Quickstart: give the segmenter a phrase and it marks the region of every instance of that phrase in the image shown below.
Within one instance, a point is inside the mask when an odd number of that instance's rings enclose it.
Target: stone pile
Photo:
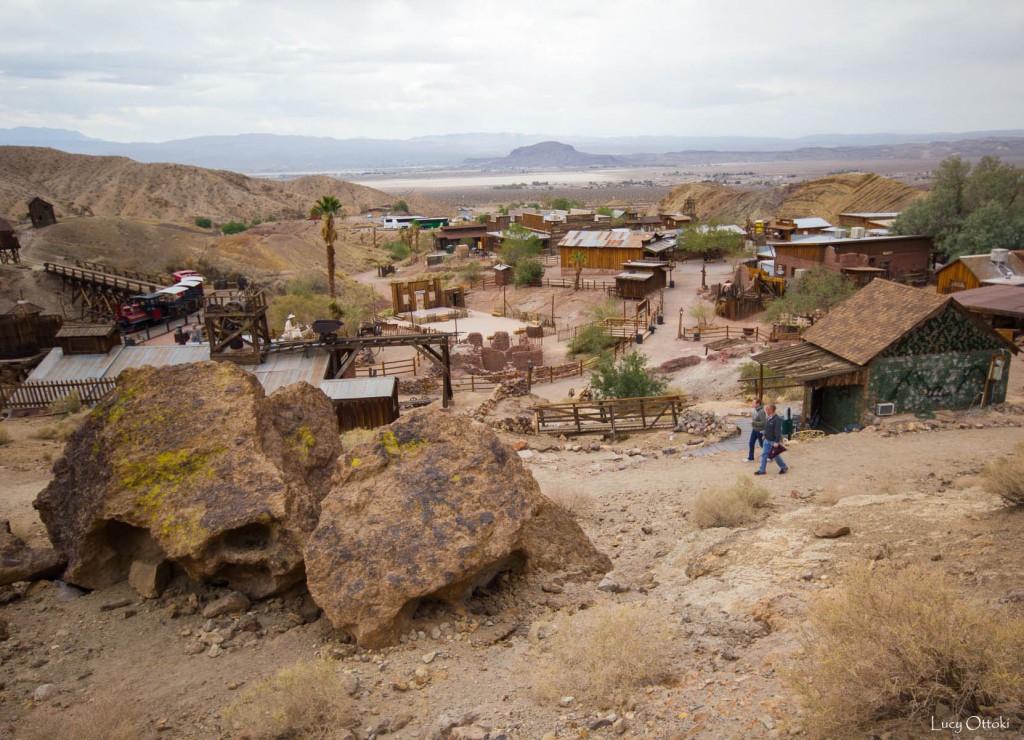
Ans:
[[[740,430],[736,425],[723,418],[718,416],[712,412],[706,412],[693,409],[687,409],[680,414],[679,421],[674,431],[679,432],[685,432],[694,436],[723,439],[738,434]]]
[[[538,345],[532,344],[526,336],[522,336],[514,344],[507,332],[495,332],[489,346],[485,346],[483,336],[478,333],[469,333],[465,341],[457,343],[451,348],[451,361],[454,368],[476,373],[485,372],[504,372],[511,368],[523,372],[530,366],[539,367],[543,365],[543,349]]]

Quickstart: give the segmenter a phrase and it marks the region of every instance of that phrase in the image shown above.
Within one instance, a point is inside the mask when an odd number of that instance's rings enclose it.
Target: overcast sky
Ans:
[[[210,134],[264,133],[385,138],[468,132],[595,135],[769,135],[790,137],[816,133],[925,132],[1024,128],[1024,0],[819,0],[766,2],[762,0],[513,0],[313,1],[301,0],[0,0],[0,128],[27,126],[66,128],[113,141],[158,141]]]

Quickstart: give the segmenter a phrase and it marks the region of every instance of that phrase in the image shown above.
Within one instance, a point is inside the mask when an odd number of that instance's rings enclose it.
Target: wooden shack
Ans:
[[[647,272],[623,272],[615,275],[616,290],[623,299],[641,300],[655,290],[654,283],[655,277],[653,273]]]
[[[330,380],[321,381],[320,388],[331,400],[338,418],[339,430],[343,432],[358,428],[373,429],[391,423],[399,418],[398,383],[395,376],[383,376],[379,377]]]
[[[501,287],[512,284],[514,270],[511,265],[500,263],[493,266],[492,269],[494,275],[496,287]]]
[[[571,231],[559,242],[560,264],[562,268],[576,268],[571,259],[576,252],[582,253],[585,257],[584,268],[591,269],[618,270],[624,262],[638,261],[644,259],[644,246],[655,238],[653,233],[634,232],[622,229],[595,231]]]
[[[665,288],[668,283],[668,271],[671,265],[667,261],[646,259],[623,263],[622,267],[625,272],[648,273],[653,274],[653,289],[660,290]]]
[[[80,354],[106,354],[113,348],[121,344],[121,334],[117,324],[96,324],[80,325],[64,325],[56,335],[56,343],[65,356]]]
[[[29,214],[33,228],[40,228],[56,224],[57,220],[53,205],[39,197],[34,197],[28,204]]]
[[[929,412],[938,409],[962,409],[1006,400],[1010,358],[1018,351],[1014,345],[950,297],[877,278],[803,333],[804,343],[770,350],[752,357],[772,373],[804,384],[804,418],[825,431],[840,431],[872,419],[877,414]]]
[[[972,290],[985,285],[1024,285],[1024,253],[1002,249],[996,249],[988,253],[977,255],[964,255],[944,266],[937,273],[937,292],[944,295],[966,290]]]

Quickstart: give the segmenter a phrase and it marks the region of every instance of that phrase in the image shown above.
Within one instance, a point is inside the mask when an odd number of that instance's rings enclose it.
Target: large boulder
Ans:
[[[56,548],[68,561],[66,581],[94,590],[127,579],[134,562],[155,568],[166,558],[181,566],[194,579],[227,585],[256,599],[286,589],[303,579],[302,546],[319,519],[319,503],[330,487],[330,477],[341,448],[331,402],[320,390],[301,382],[266,397],[256,377],[232,364],[208,362],[157,369],[147,367],[123,372],[113,397],[95,411],[67,443],[64,456],[55,464],[53,481],[34,502]]]
[[[608,558],[596,550],[573,519],[543,496],[513,448],[480,423],[442,411],[420,410],[376,431],[374,439],[345,454],[339,461],[332,490],[322,502],[320,522],[305,546],[307,583],[313,598],[336,627],[352,634],[361,645],[378,646],[393,643],[406,628],[419,602],[426,599],[449,603],[460,602],[503,570],[568,569],[583,573],[604,573],[612,567]]]

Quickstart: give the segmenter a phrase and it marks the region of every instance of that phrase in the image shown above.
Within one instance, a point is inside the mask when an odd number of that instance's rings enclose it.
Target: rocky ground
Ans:
[[[351,647],[296,593],[220,614],[216,603],[226,592],[179,579],[158,599],[143,599],[126,584],[88,594],[49,580],[5,589],[0,612],[8,634],[1,644],[0,733],[22,737],[46,718],[113,697],[139,708],[146,737],[214,737],[229,732],[219,712],[262,677],[300,661],[323,656],[343,674],[364,736],[429,737],[440,727],[462,722],[457,737],[475,737],[474,725],[511,738],[607,736],[687,737],[773,737],[802,734],[805,721],[783,675],[798,656],[800,623],[809,600],[841,579],[851,564],[865,559],[921,564],[950,574],[966,594],[1019,614],[1024,612],[1024,585],[1018,545],[1024,513],[1007,509],[979,486],[980,467],[1022,439],[1020,407],[998,412],[948,415],[926,422],[900,418],[870,431],[793,444],[787,458],[793,472],[764,479],[773,496],[763,519],[745,528],[700,530],[687,520],[695,495],[752,470],[737,450],[683,457],[683,434],[660,432],[615,443],[511,436],[545,493],[573,513],[593,542],[613,559],[614,571],[600,584],[529,575],[501,579],[460,608],[424,606],[398,646],[371,652]],[[662,647],[671,657],[671,676],[662,684],[606,701],[581,700],[558,690],[558,673],[543,663],[547,641],[584,612],[605,604],[630,605],[670,625]],[[4,447],[0,518],[11,518],[14,532],[38,545],[42,529],[28,502],[45,483],[60,443],[46,440],[53,418],[4,421],[13,441]],[[851,534],[832,540],[814,534],[849,526]],[[601,652],[600,641],[580,649]]]

